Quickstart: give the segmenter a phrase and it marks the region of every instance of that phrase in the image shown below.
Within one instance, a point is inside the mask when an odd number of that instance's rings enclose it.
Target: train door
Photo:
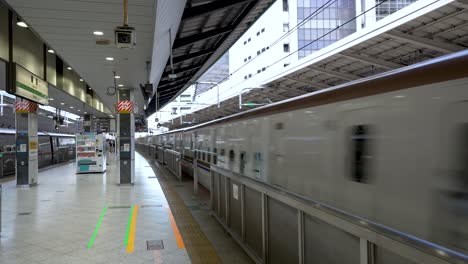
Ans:
[[[468,114],[468,101],[462,101],[451,104],[442,110],[442,115],[440,129],[440,150],[441,168],[437,176],[439,179],[434,191],[433,190],[435,202],[433,208],[432,236],[436,242],[440,243],[457,250],[468,252]]]
[[[338,130],[336,142],[336,152],[335,161],[337,165],[334,175],[336,175],[336,192],[338,205],[347,211],[366,218],[373,218],[374,212],[373,208],[374,206],[375,186],[373,183],[377,176],[376,164],[377,160],[376,137],[377,133],[376,126],[376,113],[379,107],[365,107],[367,108],[353,109],[338,113]]]
[[[286,146],[287,142],[285,138],[286,138],[286,117],[283,115],[279,116],[275,116],[271,118],[270,126],[269,130],[271,134],[270,139],[269,156],[268,154],[269,159],[268,163],[270,167],[269,171],[269,175],[266,176],[268,182],[272,184],[286,189],[288,182],[287,178],[289,173],[288,173],[286,165]]]

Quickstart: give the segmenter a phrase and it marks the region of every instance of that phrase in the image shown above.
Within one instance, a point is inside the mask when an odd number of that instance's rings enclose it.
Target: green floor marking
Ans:
[[[92,246],[96,237],[101,224],[104,216],[107,209],[107,206],[105,206],[102,211],[100,215],[100,217],[96,226],[93,234],[88,243],[87,247],[89,250]]]
[[[128,218],[128,222],[127,223],[125,239],[124,244],[126,246],[128,245],[129,235],[131,222],[134,209],[134,207],[132,204]]]

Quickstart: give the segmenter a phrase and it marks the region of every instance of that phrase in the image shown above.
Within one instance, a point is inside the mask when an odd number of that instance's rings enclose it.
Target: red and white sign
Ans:
[[[116,109],[118,113],[132,113],[133,111],[134,106],[133,102],[129,101],[119,101],[116,106],[117,109]]]
[[[36,113],[38,108],[38,104],[30,101],[24,100],[22,101],[16,101],[15,104],[15,109],[16,113]]]

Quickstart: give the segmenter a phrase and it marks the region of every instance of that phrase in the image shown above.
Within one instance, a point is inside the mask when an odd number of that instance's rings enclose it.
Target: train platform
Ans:
[[[251,261],[238,245],[229,237],[212,217],[208,207],[209,195],[208,191],[201,189],[197,197],[192,196],[193,181],[176,181],[174,177],[154,163],[135,153],[135,186],[118,186],[116,159],[113,155],[108,159],[109,164],[104,174],[75,174],[76,165],[71,163],[41,171],[39,175],[39,185],[28,188],[17,188],[14,179],[2,183],[2,230],[0,238],[0,264],[45,263],[149,263],[251,263]]]

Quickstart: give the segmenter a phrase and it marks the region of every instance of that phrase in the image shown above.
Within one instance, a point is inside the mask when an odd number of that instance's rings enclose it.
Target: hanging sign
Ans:
[[[9,71],[9,78],[10,82],[6,90],[10,93],[37,103],[45,105],[48,105],[49,100],[48,95],[48,83],[36,75],[32,73],[15,63],[11,63]]]
[[[38,105],[35,103],[30,101],[24,100],[22,101],[16,101],[15,104],[15,109],[16,113],[36,113],[38,108]]]
[[[119,101],[116,106],[116,109],[118,113],[133,113],[133,109],[134,105],[133,102],[129,101]]]

